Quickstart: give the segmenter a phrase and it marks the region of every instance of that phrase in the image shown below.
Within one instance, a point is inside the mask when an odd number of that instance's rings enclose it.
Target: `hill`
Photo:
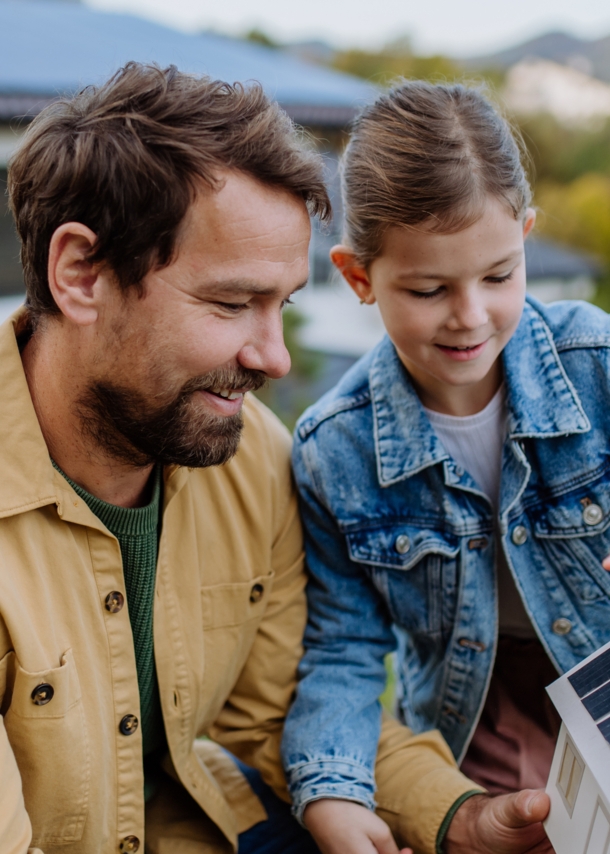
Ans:
[[[460,61],[461,65],[470,70],[497,68],[503,70],[508,68],[525,59],[534,57],[553,61],[563,65],[567,65],[610,83],[610,35],[598,39],[590,40],[581,39],[564,32],[550,32],[526,41],[518,45],[495,53],[477,56]]]

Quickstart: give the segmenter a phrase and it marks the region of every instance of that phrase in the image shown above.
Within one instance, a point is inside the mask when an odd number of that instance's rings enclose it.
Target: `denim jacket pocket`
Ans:
[[[15,658],[12,672],[11,701],[5,716],[5,727],[22,776],[25,803],[32,821],[33,833],[32,846],[60,845],[78,842],[82,836],[88,812],[91,768],[90,748],[80,686],[72,651],[68,650],[62,655],[59,667],[37,672],[27,672]],[[66,806],[65,812],[57,813],[58,793],[60,799]]]
[[[458,582],[459,538],[432,529],[415,527],[401,522],[351,532],[347,534],[348,550],[353,561],[369,565],[371,580],[382,596],[395,624],[413,634],[440,637],[450,633],[455,613]]]
[[[437,555],[448,558],[455,558],[459,551],[459,539],[432,529],[399,523],[393,523],[359,529],[346,534],[349,555],[353,561],[391,569],[410,570],[428,555]]]
[[[563,579],[580,601],[587,603],[597,602],[610,596],[610,575],[601,565],[603,559],[610,554],[610,483],[604,482],[589,490],[585,488],[563,496],[535,514],[534,523],[534,533],[539,545],[546,555],[548,562],[556,567],[559,577]]]

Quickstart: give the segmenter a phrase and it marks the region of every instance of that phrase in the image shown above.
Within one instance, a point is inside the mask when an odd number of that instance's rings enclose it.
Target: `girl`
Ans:
[[[543,687],[610,639],[610,575],[601,566],[610,546],[610,451],[608,440],[610,325],[607,315],[592,306],[571,301],[545,306],[525,297],[524,240],[536,221],[518,147],[506,123],[476,89],[406,81],[365,109],[357,122],[343,162],[346,244],[332,249],[332,259],[363,304],[378,303],[388,336],[302,417],[297,427],[294,465],[301,496],[311,582],[309,588],[310,618],[298,692],[284,735],[284,758],[297,816],[318,799],[342,799],[373,808],[373,767],[379,731],[385,655],[397,647],[399,717],[416,732],[440,729],[465,773],[494,794],[546,784],[558,724]]]

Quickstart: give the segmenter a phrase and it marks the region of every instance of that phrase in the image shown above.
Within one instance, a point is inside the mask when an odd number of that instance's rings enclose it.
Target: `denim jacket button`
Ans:
[[[396,551],[400,554],[404,554],[408,552],[411,546],[409,536],[402,534],[396,538],[395,547]]]
[[[527,541],[528,537],[528,533],[526,528],[521,525],[517,525],[512,532],[511,538],[513,543],[518,546],[523,545]]]
[[[603,512],[600,506],[596,504],[591,504],[586,506],[583,512],[583,519],[585,523],[590,526],[596,525],[603,519]]]
[[[567,635],[571,631],[572,627],[572,623],[569,619],[565,618],[558,618],[553,622],[552,626],[552,630],[555,634],[560,635]]]

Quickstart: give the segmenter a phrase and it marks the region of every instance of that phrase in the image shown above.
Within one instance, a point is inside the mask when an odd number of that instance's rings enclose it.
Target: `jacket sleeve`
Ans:
[[[434,854],[443,822],[455,803],[478,788],[459,772],[448,745],[437,731],[416,734],[389,716],[383,717],[378,699],[385,688],[386,675],[383,657],[395,647],[391,619],[382,598],[366,574],[349,557],[344,536],[323,501],[323,496],[315,480],[315,461],[308,458],[308,452],[315,454],[315,443],[296,443],[293,461],[300,493],[308,567],[311,578],[308,588],[309,619],[305,637],[305,654],[300,669],[296,700],[287,719],[282,749],[288,782],[297,817],[301,818],[306,803],[326,796],[356,801],[376,810],[387,821],[400,845],[411,845],[418,854]]]
[[[40,849],[29,847],[32,836],[31,824],[25,809],[21,780],[17,764],[9,742],[2,718],[0,717],[0,847],[2,854],[44,854]]]
[[[280,757],[280,741],[286,713],[294,693],[298,663],[302,655],[302,641],[306,618],[305,581],[302,534],[294,485],[290,469],[290,439],[286,431],[274,429],[271,439],[274,448],[273,467],[274,487],[273,536],[271,544],[271,563],[274,579],[269,601],[244,667],[225,705],[210,731],[210,736],[248,764],[259,769],[265,781],[275,789],[280,797],[289,800]]]
[[[296,699],[287,720],[282,748],[284,764],[296,815],[300,820],[306,804],[315,799],[331,797],[356,801],[370,808],[375,807],[375,760],[381,728],[381,707],[378,699],[384,689],[386,678],[384,658],[396,646],[390,619],[382,600],[365,573],[349,558],[345,540],[316,485],[316,461],[308,455],[316,453],[315,441],[301,442],[296,439],[293,463],[300,494],[309,580],[307,591],[309,617],[305,637],[305,654],[300,666]]]

